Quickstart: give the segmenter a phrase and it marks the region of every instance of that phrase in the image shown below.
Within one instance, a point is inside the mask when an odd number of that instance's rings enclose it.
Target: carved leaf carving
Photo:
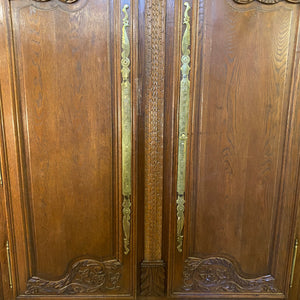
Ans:
[[[86,259],[77,262],[73,264],[69,272],[61,280],[55,281],[51,281],[35,277],[30,278],[27,283],[27,289],[25,294],[30,295],[61,295],[88,294],[98,293],[107,290],[115,290],[120,288],[119,283],[121,275],[120,268],[121,270],[121,263],[116,260],[101,262],[90,259]]]
[[[252,292],[259,293],[278,293],[279,291],[274,284],[274,278],[270,275],[268,275],[256,278],[244,278],[239,274],[231,261],[227,259],[218,257],[214,257],[205,259],[195,258],[188,258],[185,262],[183,277],[184,275],[184,290],[189,291],[225,293],[223,292],[246,293]]]
[[[240,4],[246,4],[250,3],[254,1],[256,1],[266,4],[274,4],[284,1],[292,3],[300,3],[300,0],[233,0],[236,2]]]
[[[148,262],[143,261],[141,265],[141,274],[140,291],[140,295],[142,296],[146,296],[150,297],[155,296],[164,296],[165,290],[165,265],[163,261],[152,261]]]

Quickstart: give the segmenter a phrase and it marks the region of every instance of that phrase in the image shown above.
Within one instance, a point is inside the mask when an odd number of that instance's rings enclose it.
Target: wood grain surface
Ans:
[[[290,289],[294,240],[299,237],[300,96],[299,81],[299,0],[24,0],[0,0],[0,161],[3,184],[0,188],[0,299],[9,300],[126,299],[299,299],[300,251],[297,256],[293,285]],[[132,184],[129,253],[124,255],[122,216],[122,184],[121,55],[121,31],[124,5],[128,5],[129,23],[127,29],[130,45],[130,78],[132,101]],[[182,40],[186,26],[184,21],[185,1],[192,8],[189,12],[191,30],[190,59],[190,102],[184,211],[183,252],[177,252],[176,231],[177,226],[176,197],[180,84],[182,78]],[[8,264],[5,246],[7,240],[10,244],[13,289],[9,288]]]
[[[18,242],[13,247],[13,260],[17,266],[14,281],[14,287],[17,295],[27,294],[42,295],[68,295],[79,294],[90,295],[131,296],[135,294],[135,214],[135,179],[133,183],[131,219],[131,251],[127,257],[123,257],[123,243],[121,213],[121,201],[120,144],[121,137],[120,80],[122,5],[129,4],[130,29],[128,34],[132,47],[131,51],[132,115],[135,123],[136,87],[135,81],[137,61],[135,35],[131,29],[136,26],[137,1],[104,1],[82,0],[72,4],[55,1],[44,2],[12,1],[9,8],[5,2],[3,13],[8,21],[9,45],[7,49],[11,67],[6,74],[14,80],[10,83],[13,93],[6,101],[5,114],[16,129],[6,138],[13,148],[10,155],[15,154],[15,158],[9,158],[11,189],[16,189],[11,201],[13,219],[10,223],[17,228],[11,232]],[[136,124],[132,132],[134,144]],[[135,158],[135,143],[132,151]],[[135,171],[135,160],[131,168]],[[12,108],[13,114],[8,113]]]
[[[297,179],[299,158],[292,148],[299,149],[299,136],[291,133],[297,125],[294,115],[294,72],[297,67],[296,52],[299,6],[283,3],[272,6],[266,6],[256,2],[243,6],[230,1],[190,1],[193,8],[191,59],[192,116],[190,120],[190,147],[188,157],[185,223],[183,255],[175,251],[175,230],[176,224],[175,197],[173,192],[171,209],[173,238],[170,244],[169,279],[168,283],[174,295],[197,295],[204,297],[242,297],[243,292],[252,298],[264,293],[266,297],[284,297],[287,293],[293,243],[292,238]],[[169,5],[167,9],[174,10],[174,21],[179,37],[170,48],[174,60],[179,64],[180,49],[181,23],[176,16],[182,14],[183,8],[181,3],[175,6]],[[179,81],[179,70],[173,62],[173,79],[167,89],[172,89]],[[273,275],[271,288],[263,287],[257,279]],[[175,124],[173,143],[176,154],[178,109],[174,108]],[[241,278],[253,279],[250,289],[246,288]],[[174,105],[178,105],[178,87],[173,93]],[[239,285],[235,286],[236,278],[240,278]],[[173,190],[176,175],[173,171]],[[294,161],[295,167],[291,168],[290,161]],[[194,259],[197,263],[192,264],[188,261]],[[177,163],[175,157],[173,168]]]

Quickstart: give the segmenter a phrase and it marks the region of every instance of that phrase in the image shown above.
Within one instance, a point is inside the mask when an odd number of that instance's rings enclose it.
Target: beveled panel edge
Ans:
[[[295,235],[295,227],[297,215],[299,213],[298,208],[300,200],[299,196],[300,190],[300,155],[300,96],[300,18],[300,8],[295,15],[297,22],[295,32],[295,49],[293,55],[293,64],[291,70],[291,82],[289,88],[287,120],[285,131],[285,137],[283,159],[283,164],[281,173],[279,197],[274,237],[273,254],[270,264],[272,273],[276,279],[279,278],[282,280],[282,288],[286,296],[289,291],[290,275],[292,267],[292,261],[294,249]],[[284,234],[285,229],[289,231],[289,235]],[[290,204],[286,200],[291,197]]]

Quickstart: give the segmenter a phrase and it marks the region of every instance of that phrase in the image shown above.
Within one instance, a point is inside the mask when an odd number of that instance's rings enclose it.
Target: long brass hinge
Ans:
[[[10,252],[9,241],[7,241],[6,244],[7,259],[8,265],[9,281],[9,286],[12,290],[13,287],[12,278],[12,272],[11,263]]]
[[[1,160],[0,163],[0,184],[2,187],[3,184],[2,175],[2,171]]]
[[[293,284],[294,276],[296,261],[297,254],[298,248],[298,239],[296,239],[295,242],[294,247],[294,251],[293,258],[292,267],[290,281],[290,288],[292,288]]]

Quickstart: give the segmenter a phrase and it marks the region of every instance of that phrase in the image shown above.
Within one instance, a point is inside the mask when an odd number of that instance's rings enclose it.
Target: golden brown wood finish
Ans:
[[[165,1],[159,0],[151,0],[146,2],[145,12],[146,16],[145,21],[145,31],[146,35],[145,46],[145,73],[146,77],[145,82],[145,144],[145,260],[161,260],[162,204],[163,174],[163,124],[162,122],[164,114],[164,53]]]
[[[246,5],[237,4],[231,0],[218,1],[188,1],[192,7],[191,84],[191,110],[187,174],[183,254],[176,252],[176,197],[175,192],[177,157],[177,125],[180,71],[180,44],[182,33],[183,1],[175,5],[169,3],[168,9],[175,16],[166,23],[171,27],[175,24],[175,29],[167,29],[169,33],[173,32],[175,36],[169,50],[172,56],[173,78],[166,90],[173,88],[173,92],[166,102],[174,100],[175,125],[173,145],[175,149],[173,179],[171,199],[171,221],[172,239],[170,245],[169,277],[168,286],[172,295],[195,295],[219,298],[229,297],[241,298],[248,297],[283,298],[287,293],[293,245],[292,233],[299,161],[299,121],[295,112],[297,84],[298,60],[297,43],[299,6],[285,3],[268,6],[256,2]]]
[[[186,27],[183,22],[186,1],[160,0],[53,0],[45,1],[23,0],[0,0],[0,81],[3,111],[3,121],[0,154],[3,173],[3,186],[0,190],[0,272],[3,284],[0,294],[5,299],[54,299],[131,298],[153,299],[177,298],[240,299],[282,299],[288,295],[294,245],[298,198],[300,138],[299,89],[299,1],[189,0],[191,32],[190,106],[183,237],[183,253],[177,252],[176,229],[176,191],[178,152],[178,121],[181,72],[181,41]],[[130,251],[124,256],[122,216],[121,158],[121,47],[122,7],[129,5],[130,73],[133,133]],[[5,240],[10,241],[14,289],[9,290]],[[297,299],[300,261],[298,253],[294,285],[290,292],[290,299]],[[6,219],[10,233],[6,235]]]
[[[142,122],[145,128],[141,135],[143,136],[141,146],[141,150],[139,155],[143,156],[141,163],[144,168],[143,180],[144,180],[142,196],[144,199],[144,208],[138,212],[143,213],[144,217],[143,222],[144,228],[144,232],[140,241],[144,240],[144,248],[141,256],[142,260],[140,268],[140,282],[139,286],[140,294],[144,296],[162,296],[165,292],[165,264],[162,258],[163,245],[162,241],[163,219],[163,145],[164,141],[163,137],[164,99],[164,91],[165,69],[164,64],[165,58],[164,54],[165,40],[165,22],[166,0],[152,0],[148,1],[141,1],[141,6],[144,6],[144,25],[140,26],[144,29],[142,32],[145,36],[142,46],[144,50],[141,54],[146,64],[142,70],[144,88],[142,93],[143,97],[141,107],[143,108],[145,116]]]
[[[5,116],[13,126],[6,124],[12,132],[6,136],[12,157],[8,159],[10,169],[11,189],[14,193],[11,202],[13,215],[11,236],[16,240],[12,257],[15,264],[14,281],[16,295],[55,295],[59,297],[65,295],[106,295],[110,297],[135,295],[135,183],[133,179],[130,244],[131,252],[125,258],[123,251],[120,161],[121,119],[120,98],[121,74],[120,70],[121,48],[122,6],[129,4],[130,25],[128,34],[131,42],[131,73],[133,108],[133,138],[135,142],[135,81],[137,61],[137,50],[136,35],[132,30],[137,24],[137,1],[104,1],[82,0],[72,4],[50,1],[45,3],[17,0],[0,2],[7,23],[10,43],[3,54],[11,66],[11,70],[6,70],[6,76],[12,79],[5,87]],[[13,95],[6,95],[11,87]],[[135,146],[133,146],[133,157],[135,157]],[[135,170],[135,161],[131,169]]]

